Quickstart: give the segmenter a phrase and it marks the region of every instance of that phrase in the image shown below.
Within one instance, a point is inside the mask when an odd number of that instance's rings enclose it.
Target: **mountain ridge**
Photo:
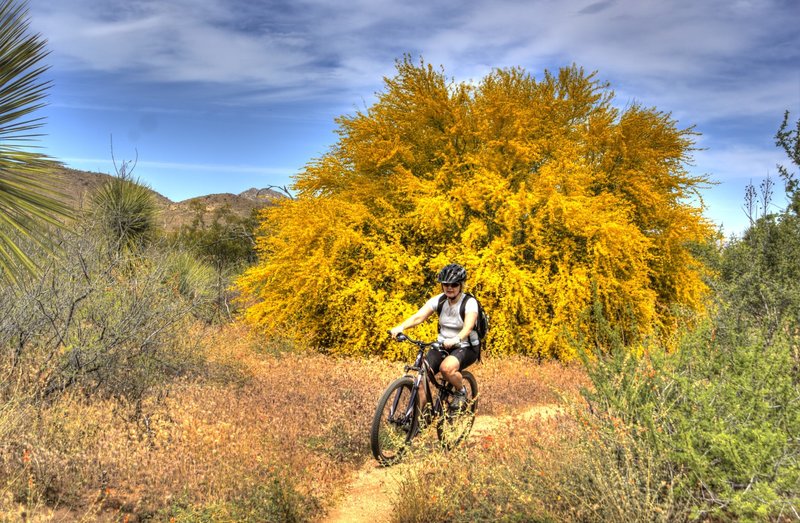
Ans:
[[[139,182],[153,193],[159,213],[159,223],[166,231],[172,231],[189,224],[202,212],[202,217],[210,216],[220,208],[226,207],[234,214],[241,217],[247,217],[255,210],[272,206],[289,196],[272,188],[251,188],[239,193],[215,193],[193,197],[176,202],[159,193],[147,184]],[[55,173],[62,182],[61,188],[68,200],[79,208],[88,204],[89,194],[114,177],[104,173],[79,170],[60,166]]]

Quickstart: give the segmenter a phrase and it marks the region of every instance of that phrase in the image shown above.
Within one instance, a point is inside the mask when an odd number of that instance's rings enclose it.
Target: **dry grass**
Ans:
[[[13,435],[2,444],[3,477],[10,478],[6,488],[6,516],[21,510],[31,511],[31,505],[69,508],[77,514],[89,509],[101,509],[142,516],[156,516],[170,507],[219,506],[247,498],[272,481],[298,494],[299,506],[312,515],[325,509],[323,502],[364,455],[363,429],[374,401],[370,393],[383,379],[374,371],[382,366],[377,362],[370,366],[344,361],[334,361],[318,355],[259,356],[253,349],[254,341],[244,330],[231,329],[207,339],[209,360],[215,380],[184,379],[171,386],[165,397],[151,399],[135,417],[135,409],[114,401],[68,397],[25,417],[36,419],[31,423],[13,425]],[[8,507],[8,497],[13,498],[18,507]]]
[[[313,353],[268,353],[260,340],[236,325],[219,332],[203,332],[203,367],[178,380],[160,395],[135,406],[76,393],[46,405],[35,405],[21,397],[0,406],[0,520],[129,521],[148,519],[156,521],[315,520],[324,514],[346,486],[353,472],[371,458],[367,435],[376,402],[385,386],[402,371],[402,365],[381,360],[336,359]],[[583,381],[580,371],[552,364],[539,366],[520,358],[489,360],[472,368],[481,386],[481,413],[509,413],[532,404],[551,403]]]
[[[491,415],[507,415],[524,410],[532,406],[559,403],[577,396],[580,387],[586,387],[589,383],[587,377],[578,365],[567,366],[554,362],[539,364],[532,359],[518,356],[509,356],[501,358],[484,358],[482,363],[471,367],[478,380],[480,399],[480,413]]]
[[[546,417],[517,417],[506,423],[500,423],[493,432],[471,438],[466,445],[449,453],[420,452],[413,455],[410,471],[403,478],[395,504],[393,521],[400,523],[464,521],[617,522],[686,521],[689,516],[687,509],[673,498],[672,486],[660,482],[655,458],[621,429],[613,434],[602,433],[603,428],[585,415],[579,403],[574,403],[558,415]]]

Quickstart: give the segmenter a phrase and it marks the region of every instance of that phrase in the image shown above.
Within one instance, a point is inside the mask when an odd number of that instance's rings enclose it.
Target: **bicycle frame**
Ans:
[[[405,412],[403,417],[407,419],[412,415],[411,408],[418,407],[421,415],[426,404],[431,407],[431,416],[435,417],[442,414],[444,401],[451,393],[452,385],[445,380],[438,381],[425,356],[426,349],[432,348],[443,351],[443,345],[439,342],[427,343],[412,339],[402,334],[398,336],[398,341],[407,341],[418,346],[418,352],[413,366],[406,365],[404,371],[407,375],[409,371],[417,371],[411,393],[410,409]],[[426,400],[424,405],[418,405],[419,386],[424,383]],[[399,397],[395,399],[390,413],[395,414]],[[434,401],[431,384],[432,383],[439,393]]]

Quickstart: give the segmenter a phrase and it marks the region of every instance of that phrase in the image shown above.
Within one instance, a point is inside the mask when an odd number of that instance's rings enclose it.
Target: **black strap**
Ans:
[[[442,294],[439,299],[438,302],[436,311],[437,315],[441,315],[442,310],[445,302],[447,298],[446,295]]]
[[[464,293],[464,296],[461,303],[460,310],[460,316],[463,323],[465,320],[465,314],[466,304],[471,295],[467,293]]]

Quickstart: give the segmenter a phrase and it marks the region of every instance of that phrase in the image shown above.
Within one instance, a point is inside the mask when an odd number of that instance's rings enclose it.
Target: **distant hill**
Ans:
[[[198,206],[204,209],[204,216],[210,216],[216,210],[227,205],[232,212],[242,217],[249,216],[252,210],[271,206],[277,201],[287,197],[280,192],[266,188],[262,189],[252,188],[238,194],[226,193],[200,196],[178,202],[174,202],[153,190],[154,197],[160,210],[159,215],[160,225],[166,230],[171,231],[188,224],[194,219]],[[62,187],[66,195],[79,207],[86,205],[90,194],[93,190],[112,178],[107,174],[62,168],[56,173],[63,181]]]

